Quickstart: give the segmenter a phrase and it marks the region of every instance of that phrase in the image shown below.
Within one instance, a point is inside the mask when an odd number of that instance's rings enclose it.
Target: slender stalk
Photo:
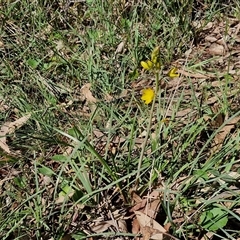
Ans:
[[[140,155],[138,163],[137,173],[136,177],[135,190],[137,190],[139,184],[140,172],[146,147],[149,137],[151,129],[152,124],[152,120],[154,108],[157,96],[159,89],[159,79],[160,73],[157,69],[155,74],[156,78],[155,92],[151,107],[149,119],[149,122],[148,122],[146,135],[143,143]]]

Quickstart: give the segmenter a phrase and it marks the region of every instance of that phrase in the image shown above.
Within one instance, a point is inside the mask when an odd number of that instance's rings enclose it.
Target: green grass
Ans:
[[[215,137],[233,118],[239,116],[238,102],[239,84],[234,80],[239,72],[221,75],[224,71],[217,58],[211,58],[203,51],[186,59],[184,54],[192,45],[197,47],[208,33],[204,28],[209,22],[225,21],[228,15],[240,20],[238,0],[229,5],[220,1],[174,1],[166,0],[158,4],[153,1],[90,1],[8,1],[0,2],[0,104],[0,116],[1,126],[6,122],[12,122],[30,113],[31,117],[23,126],[7,136],[7,143],[12,152],[8,153],[1,149],[0,172],[0,239],[67,239],[70,234],[73,239],[115,239],[118,235],[125,239],[134,239],[131,230],[132,218],[126,220],[128,233],[112,227],[103,232],[92,231],[92,223],[111,220],[111,214],[118,219],[114,214],[119,210],[121,218],[130,216],[129,210],[135,203],[132,195],[133,189],[142,199],[154,189],[159,190],[161,203],[158,222],[162,225],[171,222],[170,234],[179,239],[193,239],[210,232],[218,239],[236,239],[239,235],[239,194],[235,194],[239,187],[238,165],[239,161],[239,122],[227,135],[219,151],[212,151]],[[149,119],[150,106],[144,105],[140,98],[140,91],[154,80],[154,75],[141,70],[140,61],[149,59],[151,52],[156,46],[160,46],[163,69],[162,82],[167,81],[157,96],[148,140],[144,149],[142,165],[139,160]],[[196,73],[210,74],[215,76],[204,81],[204,85],[190,77],[184,77],[178,88],[167,89],[172,80],[167,78],[165,73],[180,59],[185,61],[177,67]],[[90,104],[89,96],[84,96],[82,89],[87,83],[91,84],[90,92],[98,102]],[[212,124],[219,114],[229,115],[229,119],[217,126]],[[211,225],[212,217],[216,222],[227,219],[227,223],[219,226]],[[217,110],[207,101],[212,97],[216,97]],[[193,22],[202,20],[202,28],[195,28]],[[224,63],[231,65],[235,58],[224,59]],[[121,42],[125,46],[118,53],[117,49]],[[189,110],[188,114],[181,116],[185,108]]]

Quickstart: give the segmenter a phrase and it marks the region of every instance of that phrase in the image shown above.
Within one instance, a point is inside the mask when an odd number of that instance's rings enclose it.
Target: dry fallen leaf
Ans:
[[[217,41],[218,39],[216,37],[210,36],[206,36],[205,39],[205,41],[210,42],[212,43]]]
[[[155,218],[160,206],[159,191],[153,191],[152,193],[146,196],[143,200],[134,192],[130,195],[132,195],[132,197],[136,203],[136,205],[132,207],[129,211],[130,212],[140,212],[149,217],[153,220]],[[137,220],[139,219],[134,219],[132,223],[132,233],[136,234],[138,233],[140,229],[140,225],[138,224],[142,224]],[[148,231],[144,233],[146,233],[146,235],[144,235],[143,231],[145,231],[147,229],[143,230],[142,227],[141,225],[141,231],[144,236],[143,240],[144,239],[145,240],[150,239],[146,236],[148,236]]]
[[[100,233],[106,231],[112,224],[113,226],[112,219],[111,221],[107,221],[95,222],[93,226],[91,226],[91,230],[96,233]]]
[[[111,227],[113,227],[119,232],[128,232],[127,227],[127,225],[122,212],[120,210],[116,210],[113,212],[109,212],[111,219],[109,220],[105,220],[104,217],[100,217],[96,219],[93,220],[92,223],[89,224],[89,229],[91,229],[91,231],[97,233],[101,233],[107,230]]]
[[[0,48],[4,47],[4,43],[0,40]]]
[[[208,30],[212,28],[213,28],[214,24],[213,22],[208,22],[205,26],[205,22],[201,24],[203,24],[204,25],[203,30]]]
[[[6,140],[7,142],[6,135],[11,134],[12,134],[18,129],[24,125],[30,117],[32,115],[30,114],[27,115],[18,119],[13,122],[5,122],[2,126],[0,130],[0,146],[5,152],[10,153],[10,152],[9,145],[8,147]]]
[[[176,117],[184,117],[191,113],[195,112],[194,111],[193,109],[187,108],[188,109],[181,110],[176,113]]]
[[[224,46],[216,43],[212,43],[210,47],[209,48],[209,53],[214,56],[215,55],[224,55],[225,53],[225,51]]]
[[[81,98],[82,101],[86,100],[87,103],[95,103],[97,102],[96,98],[94,98],[90,89],[91,85],[92,84],[88,83],[83,86],[82,87],[80,90]]]
[[[187,77],[196,78],[205,79],[209,78],[214,77],[214,74],[208,73],[204,74],[200,73],[192,73],[192,72],[181,69],[179,69],[178,72],[180,74]]]
[[[139,210],[143,212],[149,216],[150,217],[155,218],[156,214],[157,213],[160,206],[159,191],[153,191],[152,193],[147,196],[142,200],[141,199],[136,193],[132,193],[132,196],[137,204],[130,209],[129,211],[132,212]]]
[[[148,196],[146,197],[149,198],[145,207],[144,212],[146,214],[150,217],[154,219],[155,219],[159,209],[160,205],[159,191],[154,191]]]
[[[236,123],[240,121],[240,116],[236,116],[226,123],[226,125],[222,127],[220,131],[216,134],[213,140],[212,151],[210,152],[214,153],[220,149],[221,148],[224,141],[226,137],[235,126]]]
[[[8,134],[9,126],[8,128],[7,123],[6,123],[1,127],[0,132],[0,146],[5,152],[10,153],[10,150],[6,142],[7,140],[6,135]]]
[[[28,120],[31,116],[31,114],[29,114],[27,115],[22,117],[18,119],[13,122],[10,122],[8,126],[9,126],[9,130],[8,134],[11,134],[15,132],[15,130],[16,130],[23,126]]]
[[[84,106],[82,108],[80,113],[81,115],[86,117],[90,117],[90,112],[94,112],[96,108],[96,105],[97,99],[93,97],[92,93],[90,89],[91,88],[91,84],[90,83],[86,83],[80,90],[80,101],[84,102]]]
[[[152,239],[162,240],[163,238],[163,233],[167,232],[166,231],[160,224],[153,219],[149,217],[145,214],[139,211],[134,211],[134,212],[136,215],[138,221],[142,230],[143,227],[148,227],[152,228],[155,233],[154,229],[155,230],[159,232],[158,233],[151,236],[151,240]]]
[[[120,232],[126,232],[124,233],[128,232],[126,221],[123,219],[119,219],[118,221],[117,219],[118,228]]]
[[[186,58],[188,58],[192,52],[193,49],[191,48],[187,50],[184,54]]]
[[[141,231],[143,236],[143,240],[150,240],[153,233],[153,229],[147,226],[146,227],[142,227]]]
[[[115,52],[115,56],[117,53],[122,53],[125,45],[125,43],[123,40],[118,46]]]
[[[200,240],[210,240],[214,237],[214,233],[212,232],[208,232],[205,234],[204,235]]]
[[[56,47],[56,48],[58,51],[62,50],[65,46],[63,40],[57,40],[59,41],[55,41]]]
[[[138,234],[140,230],[140,225],[136,217],[134,220],[133,218],[132,225],[132,233],[134,234]]]
[[[142,198],[134,191],[132,191],[131,196],[133,202],[137,203],[137,204],[142,202]],[[139,209],[134,209],[137,210]]]

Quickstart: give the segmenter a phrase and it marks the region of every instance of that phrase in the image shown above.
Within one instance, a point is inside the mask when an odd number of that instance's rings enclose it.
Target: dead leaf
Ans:
[[[142,227],[141,231],[143,236],[143,240],[150,240],[153,233],[153,232],[152,228],[151,228],[147,226],[146,227]]]
[[[97,102],[96,98],[94,98],[90,89],[91,88],[91,84],[89,83],[88,83],[83,86],[82,87],[80,90],[81,98],[82,101],[85,101],[85,99],[87,103],[95,103]]]
[[[228,51],[229,50],[225,40],[223,39],[225,38],[222,38],[220,39],[216,42],[224,47],[224,50]],[[225,54],[225,51],[224,52]]]
[[[204,235],[200,240],[209,240],[213,238],[214,237],[214,233],[212,232],[208,232],[205,234]]]
[[[186,58],[188,58],[192,52],[192,48],[191,48],[187,50],[184,54]]]
[[[123,52],[124,46],[125,46],[125,42],[123,40],[118,46],[115,52],[115,55],[119,53]]]
[[[158,235],[158,238],[155,238],[151,237],[152,239],[156,239],[161,240],[163,238],[163,234],[161,234],[166,232],[166,231],[160,224],[153,219],[149,217],[145,214],[139,211],[134,211],[134,212],[136,215],[138,221],[141,227],[145,227],[147,226],[151,228],[160,232]]]
[[[96,233],[100,233],[106,231],[112,224],[113,226],[112,221],[102,221],[100,222],[96,222],[92,225],[94,226],[91,226],[91,230]]]
[[[222,127],[220,131],[216,134],[213,140],[212,153],[214,153],[222,147],[222,143],[223,143],[226,137],[235,126],[236,123],[239,122],[240,118],[240,116],[236,116],[229,121],[227,121],[226,125]]]
[[[134,218],[132,222],[132,233],[134,234],[138,234],[140,230],[140,226],[138,221],[137,218]]]
[[[218,96],[214,96],[214,97],[209,98],[206,103],[207,105],[211,105],[215,103],[219,100],[219,97]]]
[[[118,221],[117,219],[118,228],[120,232],[128,232],[126,221],[123,219],[119,219]]]
[[[147,216],[148,220],[151,219],[151,223],[153,221],[156,216],[157,213],[160,206],[159,191],[153,191],[152,193],[148,195],[142,200],[138,195],[133,192],[132,196],[137,204],[130,209],[129,212],[140,213],[144,215],[142,216]],[[137,216],[137,219],[134,219],[132,223],[132,232],[136,234],[139,233],[139,232],[141,228],[141,232],[143,235],[143,239],[148,240],[146,239],[150,239],[149,237],[151,237],[151,239],[161,239],[158,235],[157,238],[152,238],[153,233],[155,234],[158,229],[148,230],[153,226],[150,226],[142,222],[139,218],[140,217],[141,219],[141,216]],[[149,235],[149,231],[151,232],[150,236]]]
[[[104,217],[99,217],[96,219],[90,224],[89,225],[90,230],[96,233],[101,233],[107,230],[112,226],[119,232],[128,232],[127,227],[127,225],[125,219],[128,219],[128,217],[125,218],[123,215],[123,212],[119,210],[115,210],[114,212],[109,212],[111,219],[106,221]]]
[[[207,30],[211,29],[214,25],[214,23],[213,22],[209,22],[204,26],[203,30]],[[204,22],[203,25],[205,24]]]
[[[183,117],[191,113],[193,113],[193,109],[188,108],[188,109],[181,110],[176,113],[176,117]]]
[[[153,192],[144,198],[143,200],[135,194],[132,195],[137,203],[137,204],[130,209],[129,212],[133,212],[139,210],[143,212],[149,216],[153,218],[155,218],[157,212],[160,206],[159,191],[153,191]]]
[[[181,69],[179,69],[178,72],[180,74],[187,77],[197,78],[200,79],[198,78],[202,79],[206,79],[212,77],[214,77],[214,75],[209,73],[205,74],[199,73],[192,73],[192,72]]]
[[[4,112],[8,110],[10,107],[7,105],[6,105],[4,101],[0,99],[0,112]]]
[[[154,219],[156,218],[157,213],[160,206],[160,199],[158,198],[154,198],[156,199],[150,199],[150,200],[146,205],[144,212],[146,214],[150,217]],[[159,196],[159,193],[158,194]]]
[[[218,39],[216,37],[210,36],[206,36],[205,39],[205,41],[210,42],[212,43],[217,41]]]
[[[142,202],[142,198],[134,191],[131,192],[131,197],[133,201],[133,202],[137,203],[141,203]],[[139,209],[134,209],[137,210]]]
[[[99,139],[105,136],[105,134],[101,131],[99,129],[95,129],[94,131],[93,129],[93,133],[96,138]]]
[[[140,91],[145,88],[151,87],[151,85],[153,82],[153,80],[144,78],[144,79],[139,80],[141,81],[133,81],[131,84],[131,88],[135,91]]]
[[[64,42],[61,40],[57,40],[59,41],[55,41],[56,47],[56,48],[58,51],[62,50],[65,46],[64,47]]]
[[[0,146],[5,152],[10,153],[10,150],[6,142],[7,140],[6,136],[8,133],[9,127],[7,125],[7,123],[3,125],[0,130]]]
[[[214,56],[215,55],[224,55],[225,53],[225,51],[224,46],[216,43],[212,43],[210,47],[209,48],[209,53]]]
[[[100,233],[106,231],[110,226],[114,226],[120,232],[127,232],[127,228],[126,221],[124,219],[120,219],[116,220],[114,219],[106,221],[102,221],[101,217],[100,219],[95,221],[91,226],[91,230],[96,233]]]
[[[112,102],[114,99],[115,98],[111,95],[107,93],[104,95],[104,100],[107,102]]]
[[[236,214],[240,215],[240,208],[235,208],[234,211]]]
[[[9,129],[8,134],[11,134],[15,132],[15,130],[16,130],[23,126],[28,120],[31,116],[31,114],[29,114],[27,115],[22,117],[13,122],[10,122],[8,126],[9,126]]]
[[[4,47],[4,43],[0,40],[0,48]]]
[[[170,229],[172,225],[169,221],[168,223],[165,224],[164,227],[167,232],[169,232]]]
[[[0,130],[0,146],[5,152],[10,153],[10,152],[9,145],[8,147],[6,140],[7,142],[6,135],[11,134],[12,134],[18,129],[24,125],[30,117],[32,115],[30,114],[27,115],[18,119],[13,122],[5,122],[2,126]]]

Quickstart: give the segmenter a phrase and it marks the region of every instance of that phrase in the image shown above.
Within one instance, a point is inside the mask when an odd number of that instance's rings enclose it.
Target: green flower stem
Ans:
[[[152,124],[152,120],[154,108],[157,96],[157,94],[159,90],[159,81],[160,71],[157,70],[155,74],[156,78],[155,92],[151,107],[150,113],[149,120],[147,127],[147,131],[143,144],[141,152],[138,163],[137,175],[136,176],[135,190],[137,190],[139,184],[140,172],[144,155],[146,146],[147,144],[150,133],[151,128]]]

